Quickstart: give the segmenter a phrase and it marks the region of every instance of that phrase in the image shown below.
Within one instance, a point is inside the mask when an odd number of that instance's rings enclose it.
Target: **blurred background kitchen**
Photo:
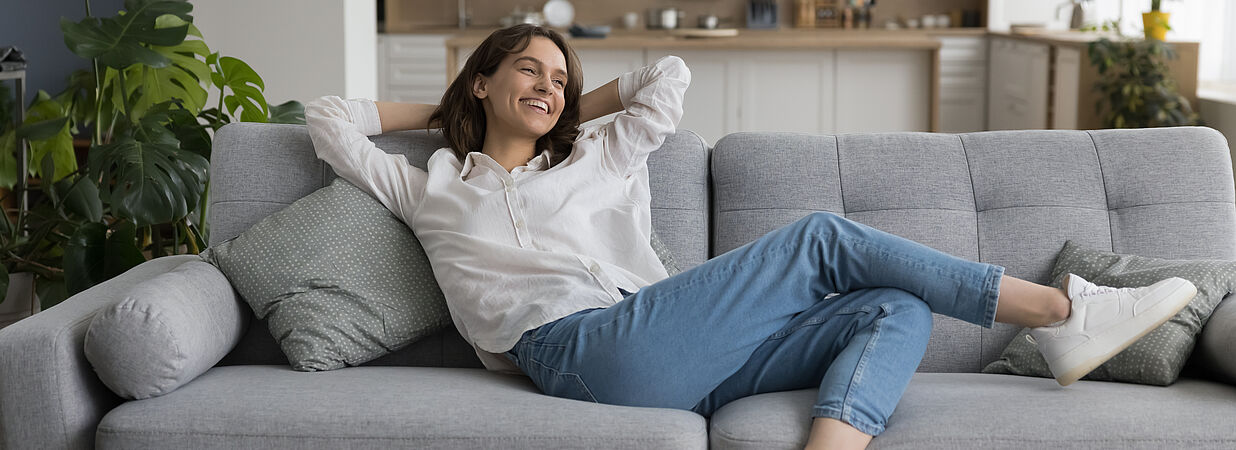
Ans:
[[[211,45],[247,62],[265,78],[267,102],[305,101],[327,94],[436,104],[451,77],[485,35],[500,26],[523,22],[545,24],[571,35],[584,67],[586,90],[668,54],[682,56],[694,72],[681,127],[695,131],[711,143],[728,133],[747,130],[834,133],[885,131],[968,131],[1041,128],[1088,129],[1114,126],[1096,104],[1110,99],[1094,86],[1117,78],[1101,76],[1091,60],[1091,43],[1119,33],[1142,42],[1146,26],[1142,13],[1151,12],[1153,0],[626,0],[216,0],[194,2],[194,21]],[[1236,2],[1225,0],[1164,0],[1160,12],[1170,14],[1167,38],[1177,57],[1166,61],[1166,81],[1131,80],[1150,89],[1171,88],[1188,103],[1187,110],[1149,111],[1185,123],[1205,123],[1236,139]],[[76,0],[47,0],[22,4],[18,14],[0,15],[0,42],[18,44],[32,61],[27,96],[39,89],[57,93],[76,58],[65,49],[56,23],[60,16],[80,19]],[[98,0],[95,7],[120,9],[121,1]],[[1139,126],[1131,117],[1122,125]]]

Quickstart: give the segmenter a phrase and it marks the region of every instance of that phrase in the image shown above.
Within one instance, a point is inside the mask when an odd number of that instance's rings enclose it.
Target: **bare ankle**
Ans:
[[[1062,289],[1057,291],[1058,294],[1056,300],[1052,302],[1052,306],[1049,310],[1050,317],[1048,323],[1053,323],[1065,320],[1071,315],[1071,301],[1067,296],[1066,292]]]

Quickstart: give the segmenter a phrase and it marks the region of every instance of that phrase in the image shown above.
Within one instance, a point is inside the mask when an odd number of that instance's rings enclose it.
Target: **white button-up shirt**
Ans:
[[[368,100],[344,100],[330,95],[307,103],[305,116],[317,156],[329,164],[337,174],[369,193],[411,227],[425,249],[455,325],[489,371],[520,372],[502,353],[512,348],[524,332],[584,309],[610,306],[623,299],[618,288],[632,292],[669,276],[650,245],[651,226],[647,158],[677,127],[691,74],[681,59],[669,55],[648,66],[619,77],[618,90],[624,110],[611,122],[582,129],[568,158],[551,168],[547,151],[509,172],[488,155],[471,151],[461,163],[448,147],[436,150],[424,171],[408,163],[405,156],[386,154],[366,137],[382,133],[376,104]]]

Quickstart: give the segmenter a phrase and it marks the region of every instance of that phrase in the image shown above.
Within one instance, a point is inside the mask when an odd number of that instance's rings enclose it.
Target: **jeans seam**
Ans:
[[[768,341],[780,339],[784,338],[797,331],[804,328],[821,324],[835,317],[839,316],[873,312],[873,308],[868,305],[864,305],[856,308],[852,307],[846,308],[833,313],[826,317],[814,317],[795,327],[789,330],[785,330],[774,334],[767,339]]]
[[[554,378],[560,378],[564,376],[569,376],[583,391],[587,395],[588,401],[595,403],[599,403],[592,392],[577,373],[569,372],[562,372],[548,365],[543,363],[535,358],[529,357],[529,361],[553,373]]]
[[[858,364],[856,365],[855,372],[847,384],[846,393],[843,400],[841,414],[846,417],[852,417],[854,413],[853,409],[851,405],[854,400],[854,395],[858,385],[862,383],[865,369],[873,348],[878,342],[881,332],[882,319],[887,316],[888,310],[887,304],[881,304],[880,307],[883,313],[873,321],[872,329],[873,327],[872,335],[868,340],[864,348]]]

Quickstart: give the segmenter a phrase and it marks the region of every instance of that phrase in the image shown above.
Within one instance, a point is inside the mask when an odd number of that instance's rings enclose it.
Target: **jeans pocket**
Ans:
[[[546,394],[556,397],[597,403],[596,399],[578,374],[566,372],[561,372],[535,359],[530,358],[531,368],[530,377],[538,387]]]

